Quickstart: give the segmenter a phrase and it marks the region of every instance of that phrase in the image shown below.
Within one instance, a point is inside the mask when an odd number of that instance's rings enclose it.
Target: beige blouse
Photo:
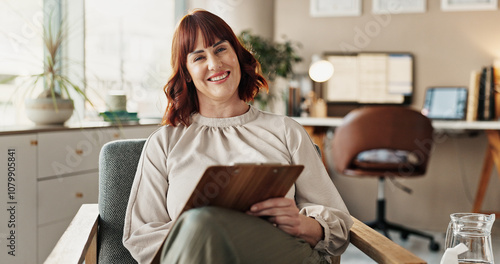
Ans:
[[[188,126],[164,126],[156,130],[148,139],[144,147],[131,191],[125,219],[123,242],[125,246],[139,263],[149,263],[169,231],[173,222],[178,216],[198,181],[207,167],[213,165],[255,162],[265,162],[289,164],[302,164],[306,167],[286,197],[295,199],[301,214],[315,218],[324,229],[325,237],[314,248],[325,256],[341,254],[347,246],[348,235],[352,222],[346,206],[332,182],[309,136],[300,124],[288,117],[261,111],[251,106],[244,115],[228,118],[209,118],[196,114],[192,116],[192,124]]]

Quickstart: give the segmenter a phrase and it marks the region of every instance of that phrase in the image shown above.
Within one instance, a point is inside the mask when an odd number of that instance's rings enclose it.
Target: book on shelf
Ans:
[[[473,121],[477,120],[478,105],[479,91],[479,85],[480,75],[481,75],[480,71],[474,70],[472,70],[470,76],[469,88],[468,97],[467,107],[466,120],[469,121]]]
[[[491,72],[487,66],[485,70],[484,87],[484,101],[483,99],[484,109],[483,120],[490,120],[490,111],[491,91],[490,87],[491,79]]]
[[[486,69],[487,68],[482,68],[479,78],[478,93],[477,112],[476,120],[484,120],[484,109],[485,89]]]
[[[300,116],[301,108],[302,96],[300,92],[300,88],[290,87],[289,86],[288,93],[288,94],[287,115],[292,116]]]
[[[500,59],[494,62],[493,69],[494,82],[495,98],[495,119],[499,119],[500,117]]]
[[[477,104],[477,113],[476,120],[492,120],[496,118],[496,114],[495,99],[497,96],[495,90],[495,77],[493,67],[489,66],[482,68],[479,78]]]
[[[494,68],[495,67],[492,66],[488,67],[489,76],[487,89],[489,90],[489,107],[488,111],[489,113],[488,120],[492,120],[496,118],[496,104],[495,100],[496,96],[495,83],[495,75]]]

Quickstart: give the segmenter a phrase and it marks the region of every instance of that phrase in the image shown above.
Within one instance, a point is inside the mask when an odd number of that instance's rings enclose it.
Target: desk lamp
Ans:
[[[334,72],[334,68],[332,64],[328,61],[323,59],[318,55],[313,55],[312,57],[312,61],[311,65],[309,69],[309,75],[312,80],[316,82],[324,82],[330,79],[332,76]]]
[[[316,94],[309,97],[313,98],[309,98],[311,106],[310,108],[311,116],[316,117],[327,117],[327,108],[326,103],[321,97],[321,83],[328,81],[332,76],[334,72],[334,68],[332,64],[328,61],[323,59],[318,55],[313,55],[311,65],[309,69],[309,74],[310,78],[314,81],[315,86],[319,86],[314,89]],[[320,98],[315,99],[317,95]]]

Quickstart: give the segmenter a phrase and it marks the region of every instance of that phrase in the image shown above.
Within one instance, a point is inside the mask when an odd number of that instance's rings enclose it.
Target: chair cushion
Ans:
[[[418,164],[419,160],[418,156],[411,152],[402,150],[380,149],[373,149],[371,150],[364,151],[357,155],[353,163],[357,167],[363,169],[370,169],[393,170],[397,170],[398,168],[414,166]]]
[[[138,163],[145,142],[145,138],[136,140],[120,140],[110,142],[104,145],[100,152],[99,165],[99,212],[98,249],[99,263],[115,263],[119,264],[132,263],[137,263],[132,257],[129,252],[123,245],[122,241],[125,213],[131,189]]]

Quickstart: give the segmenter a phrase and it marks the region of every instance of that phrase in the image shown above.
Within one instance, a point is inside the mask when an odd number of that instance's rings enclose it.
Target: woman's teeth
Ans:
[[[209,79],[211,81],[219,81],[226,78],[228,76],[228,72],[225,72],[225,73],[219,76],[214,77]]]

